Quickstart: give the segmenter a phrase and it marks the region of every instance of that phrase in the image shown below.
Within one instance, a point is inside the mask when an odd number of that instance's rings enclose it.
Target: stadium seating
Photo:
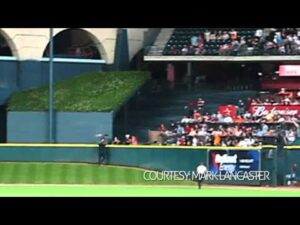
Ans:
[[[276,55],[283,54],[296,55],[300,53],[296,48],[300,49],[300,43],[297,42],[299,39],[296,29],[289,28],[277,29],[271,29],[267,35],[262,38],[264,28],[176,28],[167,43],[163,51],[163,55],[209,55],[213,56],[220,55],[229,55],[233,56],[238,55]],[[198,42],[200,37],[203,39],[204,48],[200,51],[197,46],[192,47],[191,38],[194,36],[198,37]],[[279,31],[283,41],[281,45],[275,42],[276,35]],[[292,38],[293,34],[297,38],[290,42],[297,47],[292,48],[290,45],[286,45],[288,38]],[[235,31],[237,35],[237,39],[232,39],[231,35],[231,31]],[[257,36],[256,35],[257,30],[261,30],[261,35]],[[228,34],[228,38],[221,37],[224,33]],[[279,46],[284,46],[283,51],[279,51]],[[207,40],[204,33],[209,32],[208,39]],[[211,38],[211,34],[215,34],[218,37]],[[233,44],[233,40],[237,40],[237,43]],[[244,44],[240,41],[243,40]]]

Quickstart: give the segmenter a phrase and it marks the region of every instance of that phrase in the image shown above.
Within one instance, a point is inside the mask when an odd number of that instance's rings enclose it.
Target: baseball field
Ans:
[[[195,182],[187,181],[144,181],[143,176],[144,170],[140,169],[114,166],[100,166],[93,164],[51,163],[30,163],[0,162],[0,196],[25,196],[36,197],[40,196],[77,197],[84,196],[84,197],[107,196],[117,197],[122,196],[126,197],[143,196],[149,197],[153,196],[164,197],[289,197],[300,196],[300,190],[295,187],[291,188],[251,187],[227,186],[205,185],[199,190]]]

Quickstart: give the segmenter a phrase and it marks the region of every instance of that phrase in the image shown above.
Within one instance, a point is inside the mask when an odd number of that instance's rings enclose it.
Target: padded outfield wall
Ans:
[[[239,151],[255,151],[259,152],[259,165],[260,170],[269,171],[271,180],[266,182],[252,181],[237,182],[235,181],[215,181],[211,183],[250,185],[272,185],[274,178],[274,170],[277,166],[280,170],[277,177],[280,184],[280,179],[279,174],[285,174],[289,166],[288,162],[283,169],[274,164],[274,157],[271,156],[270,151],[275,152],[276,146],[251,147],[246,148],[232,147],[214,147],[210,146],[196,147],[164,146],[152,146],[148,145],[128,146],[109,145],[107,148],[107,158],[105,163],[111,165],[118,165],[136,167],[161,171],[195,171],[196,166],[201,162],[209,165],[209,151],[224,151],[232,150]],[[0,144],[0,161],[41,162],[73,162],[98,163],[98,150],[97,145],[93,144]],[[300,157],[300,146],[298,150],[290,150],[286,149],[288,157],[287,162],[293,159],[295,154]]]

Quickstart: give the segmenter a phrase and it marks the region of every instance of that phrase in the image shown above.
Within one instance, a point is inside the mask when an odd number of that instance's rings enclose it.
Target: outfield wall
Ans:
[[[269,171],[272,178],[270,181],[262,183],[257,181],[245,182],[235,182],[221,181],[213,183],[251,185],[259,185],[266,184],[271,185],[274,177],[274,163],[274,157],[270,157],[270,150],[276,149],[276,146],[269,146],[244,148],[234,147],[213,147],[209,146],[197,147],[165,146],[149,146],[145,145],[133,146],[127,146],[109,145],[107,149],[107,157],[106,164],[138,167],[155,170],[195,171],[196,166],[201,162],[208,164],[208,150],[255,150],[260,152],[260,169]],[[0,161],[45,162],[73,162],[98,163],[98,150],[97,145],[93,144],[0,144]],[[296,160],[295,155],[300,159],[300,151],[294,150],[286,150],[288,158],[285,157],[287,164],[285,170],[289,167],[288,162]],[[278,172],[284,174],[284,171]]]

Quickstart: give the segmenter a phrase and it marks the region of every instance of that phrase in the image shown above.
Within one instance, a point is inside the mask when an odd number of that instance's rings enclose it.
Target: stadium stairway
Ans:
[[[229,104],[236,104],[239,99],[245,99],[256,96],[257,91],[233,91],[217,90],[205,84],[204,84],[197,89],[192,90],[183,84],[177,84],[172,90],[167,83],[161,86],[160,91],[152,92],[145,92],[138,97],[135,105],[128,108],[127,121],[127,133],[138,136],[140,142],[148,142],[148,130],[157,130],[161,123],[169,124],[171,120],[175,121],[180,120],[187,113],[187,109],[184,108],[189,102],[198,98],[203,98],[206,102],[205,111],[211,112],[215,112],[218,110],[218,106]]]
[[[162,28],[156,39],[153,45],[149,51],[147,55],[162,55],[164,49],[173,32],[174,32],[174,28],[164,28],[163,30]]]

